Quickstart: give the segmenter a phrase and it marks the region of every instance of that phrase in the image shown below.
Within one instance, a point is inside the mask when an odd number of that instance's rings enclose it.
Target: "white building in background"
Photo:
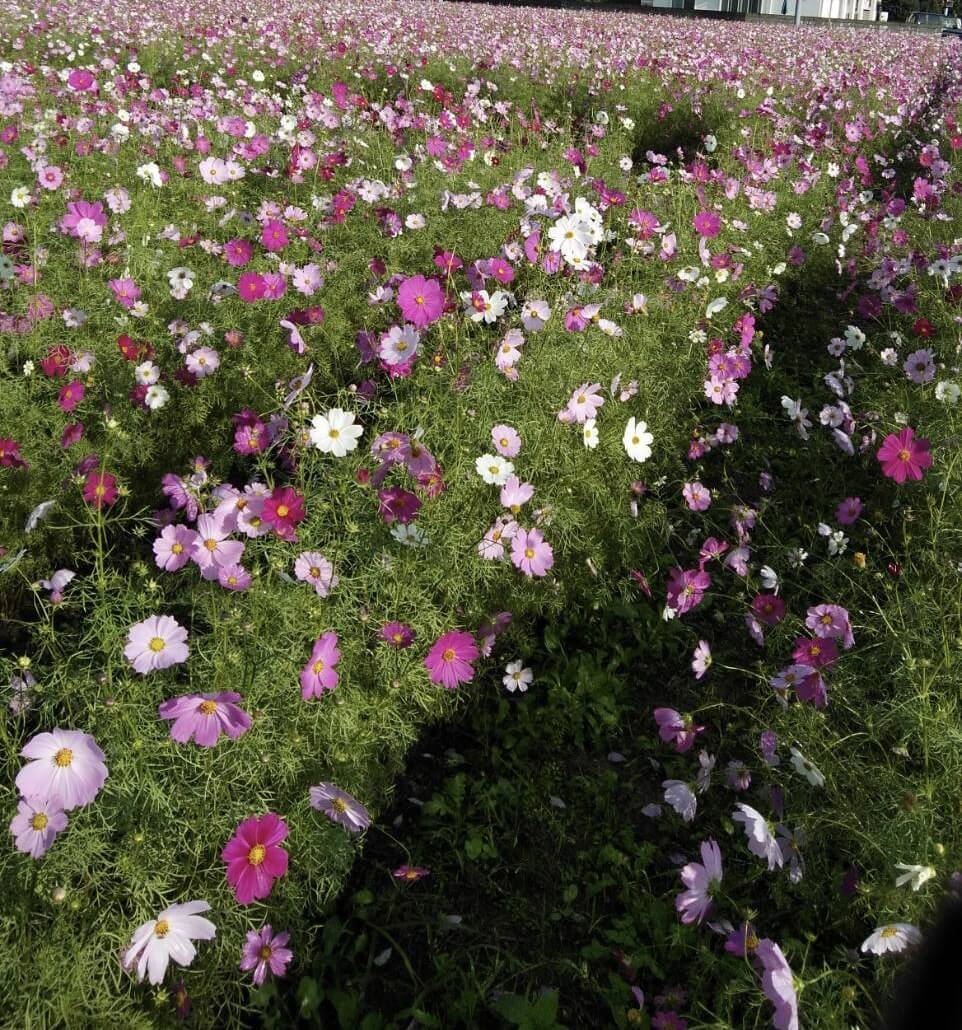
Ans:
[[[642,5],[664,8],[713,11],[749,12],[757,14],[793,17],[795,12],[795,0],[641,0]],[[845,20],[877,21],[878,16],[878,0],[799,0],[801,16]]]

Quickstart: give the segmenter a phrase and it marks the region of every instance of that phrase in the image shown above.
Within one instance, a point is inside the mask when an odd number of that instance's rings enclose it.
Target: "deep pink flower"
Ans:
[[[273,812],[262,816],[245,819],[237,828],[235,835],[224,848],[221,856],[227,865],[227,881],[234,890],[238,902],[245,905],[268,896],[271,892],[274,880],[284,875],[288,866],[288,853],[278,845],[288,836],[287,824]]]
[[[680,616],[699,605],[711,583],[710,576],[703,569],[691,570],[682,570],[679,566],[670,570],[667,591],[668,603]]]
[[[929,440],[923,438],[915,439],[912,427],[906,427],[897,434],[889,434],[885,439],[876,455],[882,466],[883,473],[900,485],[904,483],[906,479],[921,480],[925,469],[932,465]]]
[[[326,691],[333,690],[338,682],[338,674],[334,668],[342,655],[337,645],[338,638],[334,632],[326,632],[315,642],[310,659],[300,673],[301,693],[305,700],[315,697],[321,697]]]
[[[751,604],[751,611],[758,620],[768,625],[776,625],[783,619],[785,612],[785,605],[783,600],[775,594],[760,594],[754,598]]]
[[[244,272],[238,279],[237,288],[238,294],[243,301],[250,303],[260,300],[265,295],[266,285],[262,276],[256,272]]]
[[[278,252],[288,245],[288,237],[286,227],[279,219],[268,219],[264,224],[262,229],[261,242],[265,249],[270,252]]]
[[[401,649],[410,646],[413,642],[416,636],[415,632],[410,626],[393,620],[382,627],[379,634],[383,640],[392,646]]]
[[[83,490],[83,498],[89,504],[99,509],[106,505],[111,505],[117,500],[118,494],[116,480],[113,476],[101,471],[90,471],[86,477]]]
[[[229,265],[236,267],[244,267],[252,257],[253,249],[249,242],[240,238],[236,238],[228,241],[224,246],[224,256]]]
[[[11,438],[0,438],[0,467],[11,467],[26,470],[29,468],[28,464],[22,457],[20,451],[21,446],[18,442]]]
[[[59,394],[58,403],[61,409],[65,412],[72,412],[83,399],[85,394],[85,387],[83,382],[79,380],[73,380],[62,387]]]
[[[251,717],[236,703],[241,700],[241,695],[235,692],[220,692],[207,694],[187,695],[167,700],[160,705],[158,710],[160,718],[173,721],[170,731],[171,738],[178,743],[186,743],[192,739],[200,747],[214,747],[223,732],[232,739],[236,739],[248,730],[252,723]]]
[[[838,658],[838,648],[834,639],[817,636],[811,639],[803,637],[796,638],[792,656],[796,663],[807,666],[815,670],[833,665]]]
[[[274,935],[270,924],[267,924],[257,931],[248,931],[242,953],[240,968],[244,972],[253,970],[253,984],[258,987],[263,984],[268,972],[275,976],[283,976],[293,956],[292,951],[286,946],[291,936],[287,931]]]
[[[721,224],[721,220],[716,212],[708,210],[702,210],[695,215],[693,221],[694,228],[698,234],[705,238],[713,238],[717,236],[720,230]]]
[[[417,275],[407,279],[399,286],[397,293],[397,302],[403,316],[417,328],[422,329],[436,321],[442,316],[444,305],[444,294],[436,280]]]
[[[419,881],[430,874],[430,870],[426,867],[414,866],[407,864],[403,864],[393,871],[392,875],[397,880],[410,883]]]
[[[85,427],[83,422],[70,423],[65,426],[61,435],[60,443],[62,448],[66,449],[74,445],[82,439],[85,431]],[[0,441],[0,464],[4,464],[3,459],[3,450],[2,445],[3,441]]]
[[[303,497],[291,487],[274,489],[264,503],[261,515],[263,521],[270,525],[278,537],[287,540],[296,539],[295,528],[306,516]]]
[[[469,633],[461,631],[449,631],[437,639],[424,660],[424,664],[429,673],[431,682],[441,685],[448,689],[455,689],[460,683],[469,682],[474,677],[474,669],[470,663],[478,658],[478,648],[473,636]]]
[[[123,307],[127,309],[131,309],[141,296],[141,292],[135,281],[130,277],[125,278],[109,280],[108,285],[114,294],[115,300]]]

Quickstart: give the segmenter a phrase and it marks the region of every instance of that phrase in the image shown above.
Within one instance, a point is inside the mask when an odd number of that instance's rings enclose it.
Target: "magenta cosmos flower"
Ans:
[[[21,751],[21,756],[32,760],[19,771],[15,782],[20,795],[28,799],[46,799],[51,802],[56,802],[66,811],[91,803],[102,787],[108,775],[104,754],[90,735],[76,730],[57,729],[35,735]]]
[[[722,866],[720,849],[712,838],[700,844],[702,863],[694,862],[686,864],[682,869],[680,875],[686,890],[676,897],[675,904],[683,924],[701,923],[711,908],[713,894],[722,881]]]
[[[306,515],[303,497],[290,487],[275,488],[264,502],[262,512],[263,521],[270,525],[278,537],[285,540],[292,540],[296,538],[295,529],[296,525],[303,521]]]
[[[262,816],[245,819],[237,828],[235,835],[224,848],[221,857],[227,864],[227,878],[240,904],[250,904],[253,900],[267,897],[271,892],[274,880],[284,875],[288,866],[288,853],[278,845],[288,836],[287,824],[277,815],[270,812]]]
[[[422,329],[439,319],[444,309],[444,295],[437,281],[418,275],[407,279],[398,287],[397,302],[403,316],[417,328]]]
[[[430,870],[426,867],[414,866],[407,864],[403,864],[392,872],[394,878],[400,881],[409,883],[419,881],[430,874]]]
[[[118,498],[117,483],[115,477],[102,471],[90,471],[86,477],[83,490],[83,497],[86,502],[99,510],[105,505],[112,505]]]
[[[169,615],[152,616],[130,628],[124,653],[136,671],[142,674],[164,669],[187,660],[189,652],[187,641],[187,631]]]
[[[358,833],[368,827],[371,822],[370,816],[364,805],[351,795],[332,783],[323,782],[310,788],[309,794],[311,806],[327,815],[329,819],[353,833]]]
[[[543,537],[539,530],[533,528],[529,530],[519,529],[512,539],[511,548],[511,558],[514,565],[529,577],[544,577],[553,565],[553,552],[551,546]]]
[[[341,653],[337,646],[338,636],[333,632],[326,632],[315,642],[310,659],[301,671],[300,678],[302,698],[307,699],[322,696],[326,691],[335,689],[339,677],[334,667],[340,659]]]
[[[395,620],[382,626],[379,634],[384,641],[396,648],[406,648],[412,644],[416,636],[415,631],[409,626]]]
[[[906,479],[921,480],[925,469],[932,465],[929,440],[923,438],[915,439],[912,427],[906,427],[897,434],[889,434],[885,439],[882,446],[877,453],[877,459],[881,462],[884,475],[895,480],[900,486]]]
[[[424,664],[430,675],[431,682],[441,685],[448,689],[455,689],[460,683],[468,682],[473,678],[474,670],[470,663],[478,658],[478,648],[474,638],[470,633],[459,631],[450,631],[437,639],[424,660]]]
[[[171,738],[178,743],[186,743],[192,739],[201,747],[212,747],[217,743],[222,733],[235,740],[249,729],[252,722],[251,717],[236,703],[241,700],[241,695],[235,692],[222,692],[213,694],[187,695],[170,699],[161,704],[158,710],[160,718],[173,721],[170,731]]]
[[[679,753],[684,753],[691,749],[698,735],[706,730],[703,725],[695,725],[692,717],[685,717],[675,710],[670,708],[662,707],[655,709],[653,714],[659,729],[660,738],[666,743],[672,744]]]
[[[670,571],[667,592],[669,606],[675,609],[678,615],[682,615],[697,606],[701,601],[711,582],[709,574],[702,569],[694,570],[683,570],[676,566]]]
[[[293,956],[292,951],[286,947],[291,935],[286,931],[274,935],[271,924],[267,924],[257,931],[248,931],[242,953],[240,969],[245,972],[253,970],[253,984],[258,987],[262,985],[269,971],[273,976],[283,976]]]
[[[10,830],[14,837],[17,850],[28,854],[35,860],[43,856],[52,845],[58,832],[66,828],[68,819],[58,801],[42,798],[33,797],[19,800],[17,813],[10,824]]]

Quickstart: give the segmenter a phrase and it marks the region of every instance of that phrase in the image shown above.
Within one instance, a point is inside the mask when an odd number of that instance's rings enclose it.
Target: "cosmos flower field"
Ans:
[[[0,3],[0,556],[2,796],[11,829],[0,855],[0,1005],[13,1026],[235,1025],[266,981],[295,986],[323,934],[324,914],[384,812],[417,735],[487,691],[535,695],[542,671],[526,661],[530,634],[565,615],[641,603],[657,614],[657,630],[632,685],[650,779],[643,816],[657,860],[637,892],[672,908],[673,925],[631,961],[645,973],[612,978],[613,1023],[676,1027],[857,1025],[874,1007],[962,871],[959,811],[962,584],[960,410],[962,64],[941,38],[407,0],[91,5]],[[687,983],[687,1006],[662,988],[707,967],[729,985],[723,1003]],[[395,873],[417,891],[425,853]]]

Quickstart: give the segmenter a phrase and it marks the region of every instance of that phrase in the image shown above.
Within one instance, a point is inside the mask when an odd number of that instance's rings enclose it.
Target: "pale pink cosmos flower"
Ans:
[[[320,697],[326,692],[335,688],[339,678],[334,666],[340,661],[341,653],[337,645],[338,639],[335,633],[330,631],[325,633],[315,642],[310,659],[301,671],[300,678],[302,696],[305,700],[315,697]]]
[[[327,815],[329,819],[355,835],[370,826],[371,819],[366,807],[349,793],[329,782],[322,782],[309,789],[309,797],[311,806]]]
[[[40,797],[31,797],[19,799],[17,812],[10,824],[10,832],[14,835],[16,850],[29,854],[35,860],[43,856],[52,845],[57,834],[67,827],[68,819],[58,801]]]
[[[214,923],[198,914],[211,908],[205,900],[172,905],[160,913],[156,918],[142,924],[135,930],[130,945],[123,958],[124,968],[137,976],[138,981],[142,981],[146,972],[150,983],[156,986],[162,982],[171,958],[180,966],[189,966],[197,953],[192,940],[212,940],[216,934]]]
[[[320,597],[327,597],[339,583],[339,577],[335,574],[333,565],[321,552],[311,551],[305,551],[300,554],[295,561],[294,569],[296,578],[313,586]]]
[[[189,652],[187,641],[188,633],[174,618],[165,615],[153,616],[130,627],[124,653],[136,671],[142,674],[164,669],[187,660]]]
[[[491,431],[492,441],[497,452],[504,457],[511,458],[515,457],[521,450],[521,437],[515,429],[502,423],[493,427]]]
[[[108,775],[104,754],[90,735],[78,730],[56,730],[36,734],[21,750],[21,756],[31,760],[19,771],[15,783],[18,791],[24,798],[42,798],[57,803],[66,811],[91,803],[102,787]]]
[[[220,586],[230,591],[243,591],[249,588],[252,582],[252,576],[243,566],[237,563],[217,566],[217,580]]]
[[[681,878],[686,890],[676,897],[675,905],[683,924],[701,923],[707,915],[711,907],[713,894],[722,881],[722,866],[720,849],[712,838],[700,844],[702,863],[693,862],[685,865],[680,872]]]
[[[173,721],[170,731],[171,738],[178,743],[186,743],[192,739],[200,747],[214,747],[223,732],[231,739],[236,739],[248,730],[252,723],[251,717],[237,704],[242,696],[234,691],[208,694],[187,695],[167,700],[159,706],[158,712],[161,719]]]
[[[220,365],[220,357],[217,351],[209,347],[200,347],[188,354],[185,360],[186,365],[190,372],[197,378],[203,378],[214,373]]]
[[[153,541],[153,549],[157,566],[167,572],[174,572],[184,567],[190,559],[198,538],[197,533],[185,525],[168,525],[163,528],[160,535]]]
[[[691,666],[696,679],[699,680],[705,675],[712,663],[712,656],[710,646],[708,642],[700,639],[693,653]]]
[[[478,545],[478,552],[481,557],[487,560],[503,560],[505,556],[505,544],[509,543],[518,529],[518,523],[508,517],[500,516],[495,523],[486,533]]]
[[[503,507],[507,508],[515,515],[519,512],[521,507],[530,500],[534,492],[534,488],[531,484],[521,481],[516,475],[512,475],[501,488],[500,495],[500,501]]]
[[[566,406],[559,415],[560,421],[573,421],[582,425],[587,419],[596,417],[598,411],[605,401],[600,383],[584,383],[573,392]],[[561,418],[564,414],[568,418]]]
[[[246,545],[241,541],[228,540],[229,533],[221,520],[213,515],[204,514],[198,517],[196,525],[197,537],[190,557],[200,567],[203,578],[209,580],[217,579],[219,566],[239,563]],[[240,515],[238,515],[238,525],[240,525]]]
[[[551,546],[543,537],[539,530],[533,528],[529,530],[519,529],[512,539],[511,558],[514,565],[529,577],[544,577],[553,565],[553,552]]]

